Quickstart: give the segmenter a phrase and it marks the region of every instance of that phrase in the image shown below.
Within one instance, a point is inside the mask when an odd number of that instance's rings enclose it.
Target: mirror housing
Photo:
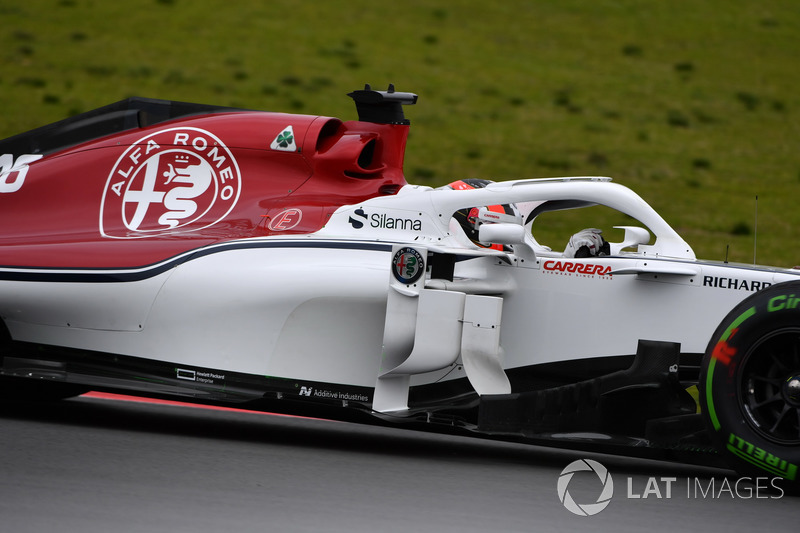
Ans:
[[[486,223],[479,226],[479,241],[483,243],[502,244],[506,244],[510,245],[523,243],[525,240],[525,227],[518,224],[504,223]]]
[[[617,255],[622,250],[629,247],[648,244],[650,240],[650,235],[649,231],[641,227],[629,226],[614,226],[615,229],[623,229],[625,232],[622,243],[610,243],[610,251],[611,255]]]

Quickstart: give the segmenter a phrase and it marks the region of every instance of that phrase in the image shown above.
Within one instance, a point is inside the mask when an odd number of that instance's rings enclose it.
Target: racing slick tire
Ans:
[[[758,477],[784,478],[780,483],[794,492],[800,485],[800,282],[786,282],[769,287],[746,298],[723,319],[709,342],[703,361],[700,378],[700,405],[712,440],[729,465],[742,474]]]

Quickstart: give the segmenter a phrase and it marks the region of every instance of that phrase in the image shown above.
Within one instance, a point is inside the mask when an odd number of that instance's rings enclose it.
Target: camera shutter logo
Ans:
[[[591,516],[597,514],[607,507],[610,502],[613,495],[613,480],[605,467],[601,464],[595,461],[588,459],[582,459],[570,463],[561,473],[557,483],[557,490],[560,501],[568,511],[580,516]],[[568,487],[573,478],[574,474],[582,471],[587,471],[594,472],[602,483],[602,490],[595,503],[577,504],[568,491]]]

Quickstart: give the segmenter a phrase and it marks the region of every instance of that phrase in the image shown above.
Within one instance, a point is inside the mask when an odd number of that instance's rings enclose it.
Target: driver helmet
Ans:
[[[479,241],[479,227],[483,222],[479,217],[481,207],[471,207],[457,210],[452,216],[472,243],[482,248],[496,249],[502,251],[507,250],[502,244],[484,244]],[[456,190],[464,190],[477,189],[485,187],[493,182],[489,180],[470,178],[452,182],[444,187]],[[511,204],[499,204],[497,205],[485,206],[488,211],[513,217],[518,220],[521,220],[521,214],[515,205]]]

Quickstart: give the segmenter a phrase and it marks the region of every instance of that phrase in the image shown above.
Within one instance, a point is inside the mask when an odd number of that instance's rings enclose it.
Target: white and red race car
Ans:
[[[415,94],[367,88],[353,92],[360,120],[264,112],[134,98],[0,141],[0,386],[6,397],[64,397],[88,390],[111,391],[549,445],[712,464],[721,459],[736,470],[797,481],[800,458],[800,271],[697,260],[690,246],[639,195],[605,177],[579,177],[495,182],[461,180],[441,189],[406,184],[402,168],[409,125],[402,108],[418,99]],[[578,232],[561,252],[537,242],[537,219],[548,212],[601,205],[630,217],[615,243],[593,229]]]

